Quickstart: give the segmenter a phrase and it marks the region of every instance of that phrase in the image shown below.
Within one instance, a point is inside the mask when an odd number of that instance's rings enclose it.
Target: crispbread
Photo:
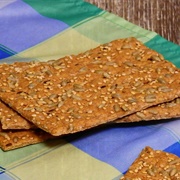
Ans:
[[[177,156],[173,154],[158,150],[154,150],[151,148],[147,146],[142,151],[137,159],[135,160],[126,173],[120,180],[145,180],[149,179],[154,180],[176,180],[180,179],[180,158]]]
[[[7,130],[7,129],[11,130],[18,129],[24,130],[22,129],[35,129],[36,127],[36,126],[24,118],[19,114],[11,108],[5,104],[1,101],[0,102],[0,120],[2,127],[2,129]],[[7,69],[10,71],[8,72],[13,74],[14,69],[16,69],[16,71],[19,71],[20,68],[22,71],[26,71],[27,68],[29,68],[29,66],[34,66],[37,64],[42,64],[45,62],[15,62],[13,65],[13,69],[11,68]],[[5,63],[0,65],[2,67],[1,72],[2,74],[3,72],[3,68],[7,68],[10,67],[9,64],[8,64]]]
[[[9,107],[5,105],[1,100],[0,103],[0,121],[2,125],[2,129],[26,129],[35,128],[35,126],[31,123],[25,119],[16,112]]]
[[[13,150],[14,149],[22,147],[29,145],[35,144],[46,141],[46,140],[54,138],[53,136],[39,129],[29,130],[9,130],[3,131],[5,130],[0,129],[0,146],[3,151]]]
[[[172,100],[180,96],[180,71],[171,63],[163,59],[162,55],[148,48],[134,38],[116,40],[75,56],[67,56],[58,60],[42,64],[37,63],[29,66],[25,71],[21,68],[14,68],[14,63],[5,68],[0,66],[0,71],[2,71],[2,79],[0,83],[0,96],[2,100],[18,112],[24,117],[40,128],[55,136],[81,131],[117,119],[157,104]]]
[[[154,120],[169,119],[176,118],[180,117],[180,98],[176,98],[175,100],[168,102],[164,103],[154,106],[148,108],[130,115],[122,118],[115,121],[116,123],[129,122],[136,122],[144,120],[146,121],[149,120]]]
[[[25,129],[36,128],[33,124],[25,119],[16,112],[13,110],[8,106],[1,101],[0,102],[0,120],[2,127],[2,129]],[[13,72],[15,68],[17,72],[20,67],[23,70],[21,71],[26,71],[27,68],[31,65],[33,65],[37,63],[35,62],[15,62],[13,66],[14,69],[8,68],[10,74],[13,73]],[[3,63],[5,64],[0,64],[1,70],[1,75],[4,71],[3,68],[7,68],[10,67],[9,64]],[[41,62],[36,62],[39,63]]]

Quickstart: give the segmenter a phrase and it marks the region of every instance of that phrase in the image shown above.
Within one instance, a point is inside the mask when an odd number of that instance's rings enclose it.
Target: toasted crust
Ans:
[[[177,156],[173,154],[158,150],[153,150],[153,149],[149,147],[145,147],[142,151],[137,159],[135,160],[126,173],[120,180],[145,180],[149,179],[154,180],[167,180],[169,179],[174,180],[178,180],[180,177],[180,158]]]
[[[161,55],[145,46],[134,38],[116,40],[98,47],[76,56],[68,56],[55,61],[42,64],[38,63],[31,64],[25,71],[20,67],[15,69],[13,64],[4,68],[3,64],[0,69],[2,71],[3,79],[0,83],[0,98],[24,117],[40,128],[55,136],[81,131],[104,123],[112,121],[157,104],[172,100],[180,96],[180,72],[173,64],[163,59]]]
[[[7,106],[1,101],[0,102],[0,121],[2,125],[2,129],[28,129],[35,128],[35,126],[30,122],[25,119],[21,116],[15,111],[11,109],[11,108]]]
[[[3,151],[7,151],[22,147],[29,145],[35,144],[46,141],[46,140],[54,138],[54,137],[47,133],[39,129],[31,130],[9,130],[5,131],[1,129],[0,130],[0,146]]]

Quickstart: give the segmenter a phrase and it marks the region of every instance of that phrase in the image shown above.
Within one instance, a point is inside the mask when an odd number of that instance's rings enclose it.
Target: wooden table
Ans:
[[[115,14],[129,21],[146,29],[157,32],[158,34],[167,39],[175,43],[180,45],[180,0],[86,0],[86,1],[96,5],[97,6],[102,9],[106,10]]]

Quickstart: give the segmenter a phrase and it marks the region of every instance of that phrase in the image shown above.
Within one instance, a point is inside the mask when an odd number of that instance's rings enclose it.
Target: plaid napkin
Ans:
[[[157,34],[141,28],[119,17],[81,0],[3,0],[0,3],[0,63],[6,62],[11,63],[15,61],[27,61],[36,60],[41,61],[59,58],[71,54],[77,54],[91,48],[118,38],[123,38],[133,36],[140,40],[147,46],[163,54],[165,58],[172,62],[178,67],[180,67],[180,46],[168,41]],[[135,159],[142,149],[147,145],[151,147],[173,153],[180,156],[180,120],[174,120],[157,123],[153,122],[124,125],[118,124],[89,130],[62,138],[57,139],[7,152],[0,151],[0,180],[7,180],[18,179],[25,180],[35,180],[39,179],[47,180],[52,179],[85,180],[118,180],[121,176]]]

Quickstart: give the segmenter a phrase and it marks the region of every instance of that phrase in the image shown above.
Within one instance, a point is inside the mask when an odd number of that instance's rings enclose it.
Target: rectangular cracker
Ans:
[[[35,128],[35,125],[25,119],[21,116],[15,111],[13,110],[2,102],[1,100],[0,103],[0,121],[2,125],[2,129],[6,130],[7,129],[28,129]]]
[[[176,98],[175,100],[150,107],[141,111],[137,112],[125,117],[119,119],[114,122],[118,123],[127,122],[132,122],[145,121],[154,120],[169,119],[176,118],[180,117],[180,98]]]
[[[7,130],[7,129],[11,130],[18,129],[35,129],[36,127],[36,126],[24,118],[19,114],[11,108],[5,104],[0,100],[0,120],[2,127],[2,129]],[[15,68],[17,72],[20,67],[22,69],[20,70],[26,71],[27,68],[31,65],[35,64],[36,62],[15,62],[14,64],[14,68]],[[3,64],[3,66],[4,68],[10,66],[7,64]],[[37,62],[43,64],[45,62]]]
[[[81,131],[104,123],[112,121],[157,104],[172,100],[180,96],[180,71],[171,63],[163,59],[162,55],[148,48],[134,38],[116,40],[75,56],[67,56],[58,60],[42,64],[38,63],[32,64],[25,70],[19,66],[18,71],[14,64],[5,67],[0,65],[0,71],[2,75],[2,79],[0,83],[0,98],[24,117],[33,123],[38,127],[46,131],[55,136]]]
[[[159,150],[155,150],[150,147],[146,146],[141,152],[138,157],[132,164],[124,176],[119,179],[122,180],[145,180],[149,179],[154,180],[164,180],[168,179],[177,180],[180,178],[180,158],[177,156],[173,154],[169,153]]]
[[[15,149],[29,145],[35,144],[46,141],[46,140],[54,138],[53,136],[48,133],[45,132],[39,129],[29,130],[2,130],[0,127],[0,146],[3,151],[7,151]]]

